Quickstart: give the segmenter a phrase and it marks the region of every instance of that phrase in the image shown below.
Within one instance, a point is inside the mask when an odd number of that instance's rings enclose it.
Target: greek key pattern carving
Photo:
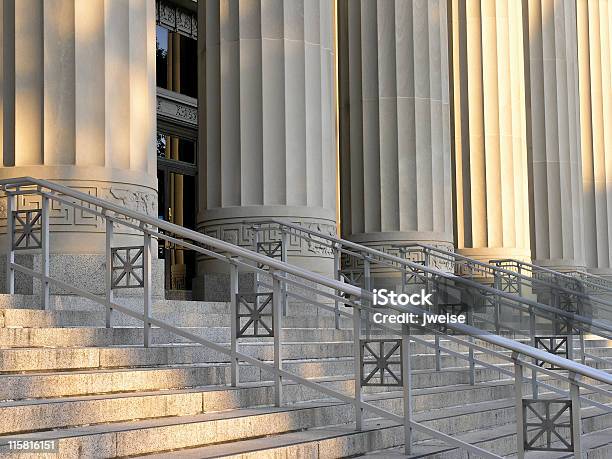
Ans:
[[[148,215],[157,215],[157,195],[151,191],[129,189],[117,185],[109,187],[83,186],[70,186],[74,190],[109,201],[126,209],[144,213]],[[84,209],[75,208],[66,204],[51,199],[49,219],[51,232],[61,227],[61,231],[90,232],[104,232],[104,227],[102,219]],[[16,210],[25,211],[41,208],[41,197],[32,195],[20,195],[16,201]],[[1,196],[0,201],[0,225],[4,234],[6,231],[6,196]],[[87,208],[92,206],[74,199],[73,202]],[[118,227],[119,232],[129,232],[127,228]]]
[[[207,235],[237,245],[252,249],[254,248],[254,233],[249,223],[228,223],[205,226],[203,232]],[[294,234],[290,234],[287,251],[289,255],[300,255],[309,256],[316,255],[330,258],[334,256],[330,248],[312,241],[308,241]],[[259,232],[259,242],[272,242],[281,240],[281,232],[277,226],[270,224],[262,224]],[[292,223],[335,237],[336,231],[335,225],[318,222],[311,222],[297,221]]]

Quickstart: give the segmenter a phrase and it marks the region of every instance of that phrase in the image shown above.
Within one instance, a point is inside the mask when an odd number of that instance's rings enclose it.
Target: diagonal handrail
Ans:
[[[593,297],[583,292],[577,291],[567,286],[552,283],[540,278],[526,276],[519,272],[514,271],[492,264],[495,261],[506,261],[504,260],[491,260],[491,263],[480,261],[463,255],[426,244],[420,243],[412,243],[401,246],[408,247],[417,247],[425,249],[431,253],[438,253],[454,260],[459,260],[464,261],[472,266],[477,266],[481,268],[483,272],[498,273],[504,276],[519,280],[523,283],[529,285],[536,285],[554,289],[598,304],[608,309],[612,308],[612,302]],[[546,268],[541,268],[542,272],[547,272],[556,274],[555,278],[565,279],[569,281],[575,282],[576,278],[562,274]],[[516,262],[528,267],[540,268],[534,265],[522,262]]]
[[[340,247],[344,250],[350,248],[350,255],[359,256],[373,260],[380,260],[386,267],[398,266],[402,269],[414,272],[420,272],[426,275],[434,275],[440,278],[451,280],[466,287],[476,289],[484,293],[496,296],[515,303],[522,304],[526,307],[532,307],[536,312],[553,314],[570,320],[586,331],[590,331],[594,328],[605,337],[612,339],[612,325],[594,321],[592,318],[573,313],[517,295],[513,293],[500,290],[473,280],[459,276],[453,273],[422,264],[346,240],[278,219],[268,219],[257,223],[262,224],[275,224],[328,242],[330,248]],[[445,252],[471,261],[473,259],[451,252]],[[490,270],[495,267],[482,262],[477,262]],[[512,271],[502,270],[514,275],[517,275]],[[437,249],[422,243],[424,247]],[[410,244],[416,246],[420,244]]]
[[[542,274],[547,275],[559,282],[565,280],[569,282],[579,281],[581,285],[588,287],[597,292],[605,292],[612,293],[612,287],[606,281],[606,279],[591,275],[583,271],[574,271],[562,272],[551,269],[547,267],[536,265],[520,260],[509,258],[503,258],[499,259],[493,259],[488,262],[491,264],[498,265],[503,264],[515,266],[522,271],[534,274]],[[598,279],[598,284],[592,281]]]
[[[168,240],[205,255],[222,260],[234,267],[240,265],[259,271],[258,264],[269,266],[275,285],[275,291],[282,282],[289,282],[286,273],[355,298],[360,302],[343,299],[346,304],[353,306],[353,311],[364,309],[371,311],[372,292],[353,286],[226,242],[113,204],[67,187],[44,180],[22,177],[15,179],[0,180],[0,188],[11,195],[36,194],[43,196],[43,221],[48,225],[48,200],[54,200],[99,216],[108,221],[142,231],[146,241],[152,238]],[[394,414],[357,398],[335,391],[310,380],[237,351],[234,347],[229,349],[160,320],[148,316],[146,310],[142,315],[122,306],[114,301],[103,298],[54,278],[47,272],[38,273],[11,260],[8,267],[41,279],[45,283],[54,284],[104,305],[109,305],[121,312],[141,320],[146,324],[155,325],[218,351],[234,359],[247,362],[272,373],[277,377],[284,377],[371,412],[395,422],[406,423],[412,428],[422,431],[453,445],[485,457],[498,457],[486,451],[406,418]],[[575,375],[579,375],[612,386],[612,376],[607,373],[524,344],[465,324],[451,323],[448,328],[465,335],[502,348],[512,352],[515,366],[527,365],[517,357],[533,358],[561,368]],[[368,251],[368,256],[411,269],[416,269],[429,274],[455,280],[461,279],[454,275],[434,268],[428,267],[352,243],[338,239],[334,241],[359,252]],[[493,292],[514,301],[522,299],[467,280],[463,280],[469,285]],[[399,312],[417,311],[426,316],[429,312],[403,306],[392,306]],[[581,381],[572,380],[572,387],[582,385]],[[359,313],[352,313],[353,321],[358,320]],[[546,307],[532,302],[535,307]],[[48,232],[47,226],[42,232]],[[519,374],[522,385],[523,378]]]

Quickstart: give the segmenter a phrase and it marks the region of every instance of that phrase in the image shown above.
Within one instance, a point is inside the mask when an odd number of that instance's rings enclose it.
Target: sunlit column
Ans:
[[[246,229],[251,223],[279,217],[334,235],[336,230],[336,196],[335,103],[333,89],[334,56],[333,41],[333,2],[329,0],[290,1],[274,0],[239,2],[213,0],[199,2],[199,51],[201,73],[199,79],[199,119],[206,121],[200,126],[199,159],[201,181],[198,222],[198,230],[244,246],[252,244]],[[305,267],[326,271],[331,265],[331,258],[305,242],[293,239],[288,254]],[[200,272],[216,271],[214,263],[201,261]]]
[[[487,261],[493,258],[506,257],[530,260],[528,178],[525,121],[525,100],[522,9],[522,0],[452,0],[452,41],[456,207],[457,244],[461,253]]]
[[[341,222],[343,235],[355,241],[385,249],[398,243],[422,242],[452,249],[453,245],[451,172],[447,8],[447,0],[417,1],[360,1],[344,0],[339,3],[340,94],[341,114]]]
[[[157,216],[155,77],[155,0],[53,0],[6,0],[1,3],[0,39],[2,60],[0,84],[2,120],[2,164],[0,178],[29,176],[56,181],[130,209]],[[84,285],[94,282],[88,274],[99,268],[101,262],[90,254],[104,254],[104,226],[99,219],[79,211],[58,210],[56,205],[51,220],[51,252],[62,268],[74,265],[76,274],[84,276]],[[125,228],[116,228],[117,242],[136,242]],[[35,207],[37,203],[21,200],[19,206]]]
[[[580,118],[582,138],[582,166],[584,197],[584,225],[587,268],[592,272],[612,276],[612,100],[612,3],[608,0],[578,0],[577,5],[580,91]]]
[[[532,255],[535,263],[557,269],[584,269],[582,164],[580,150],[580,128],[576,15],[576,4],[574,0],[528,0],[528,20],[525,35],[528,65],[527,84],[527,103],[530,116],[527,131],[530,170],[532,186]]]

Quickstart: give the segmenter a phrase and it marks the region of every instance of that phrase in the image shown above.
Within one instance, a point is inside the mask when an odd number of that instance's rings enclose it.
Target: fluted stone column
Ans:
[[[278,0],[230,1],[199,1],[199,33],[198,51],[200,71],[199,90],[200,127],[199,136],[200,192],[198,223],[199,231],[240,245],[251,246],[249,225],[272,218],[280,218],[331,234],[336,233],[336,118],[334,90],[334,4],[331,0],[287,1]],[[331,272],[332,262],[329,254],[306,242],[292,239],[288,254],[294,262],[317,271]],[[199,260],[199,273],[212,273],[227,269],[209,260]],[[265,240],[274,236],[266,233]]]
[[[342,0],[339,5],[339,23],[341,131],[341,226],[344,237],[378,248],[387,249],[397,243],[422,242],[453,250],[452,195],[450,138],[447,0],[417,1],[364,1]]]
[[[612,276],[612,37],[612,3],[608,0],[577,0],[580,95],[580,118],[582,138],[582,166],[584,197],[584,225],[586,258],[588,270],[597,274]]]
[[[155,0],[54,0],[6,0],[0,3],[1,28],[0,35],[0,113],[2,117],[2,164],[0,178],[27,176],[52,180],[134,210],[157,216],[155,81]],[[51,215],[51,273],[55,268],[94,290],[101,289],[102,281],[98,274],[104,258],[104,227],[100,220],[88,214],[55,206]],[[117,228],[117,242],[136,242]],[[18,201],[21,208],[38,206],[29,197]],[[6,208],[4,203],[1,223],[5,226]]]
[[[460,253],[486,261],[493,258],[508,257],[530,260],[529,233],[528,178],[525,123],[525,95],[522,32],[522,0],[452,0],[452,44],[455,162],[457,242]]]
[[[531,236],[532,256],[536,264],[562,270],[584,269],[585,263],[584,251],[582,169],[580,147],[580,128],[576,4],[574,0],[528,0],[528,22],[525,27],[527,74],[528,152],[531,182]]]

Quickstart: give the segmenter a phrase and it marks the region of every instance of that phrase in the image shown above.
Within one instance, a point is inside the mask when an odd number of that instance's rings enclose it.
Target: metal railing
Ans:
[[[51,285],[100,304],[106,311],[106,326],[111,327],[113,314],[120,313],[142,321],[144,329],[144,347],[151,346],[151,327],[158,327],[227,356],[230,362],[232,387],[239,385],[239,362],[245,362],[273,375],[276,406],[283,405],[283,381],[288,380],[311,388],[329,397],[354,406],[357,430],[362,429],[364,411],[404,426],[406,453],[411,451],[413,429],[480,457],[500,457],[492,453],[415,421],[412,415],[411,342],[434,345],[412,334],[418,326],[402,325],[401,329],[374,324],[368,316],[378,311],[372,305],[372,291],[291,265],[286,259],[287,246],[281,259],[273,258],[125,208],[48,181],[25,177],[0,181],[0,187],[7,195],[7,289],[10,294],[15,292],[15,271],[40,279],[42,308],[49,309]],[[590,392],[611,399],[612,376],[605,372],[467,324],[449,323],[444,334],[432,326],[429,332],[467,347],[469,356],[442,347],[437,339],[436,353],[444,352],[469,361],[472,380],[476,365],[492,367],[514,379],[517,422],[517,450],[521,458],[529,442],[524,439],[526,419],[523,383],[528,381],[567,397],[568,391],[537,379],[537,374],[545,374],[552,380],[569,385],[569,399],[561,401],[570,407],[573,430],[571,445],[577,458],[581,453],[580,403],[586,403],[605,411],[611,409],[608,405],[588,398]],[[231,338],[229,348],[152,316],[152,240],[163,240],[226,263],[230,277]],[[298,299],[351,319],[353,336],[354,393],[349,395],[289,371],[283,367],[282,334],[283,309],[289,299]],[[106,236],[105,295],[98,295],[54,277],[49,268],[51,202],[97,217]],[[365,325],[378,326],[388,334],[401,337],[393,341],[393,351],[400,350],[400,357],[392,362],[401,368],[401,377],[392,385],[402,387],[403,414],[399,415],[364,401],[362,385],[369,385],[368,377],[364,377],[364,349],[372,350],[370,339],[362,339],[362,322],[365,318]],[[374,259],[387,269],[401,267],[402,279],[414,272],[420,280],[437,287],[446,280],[458,280],[452,274],[334,238],[326,239],[334,249],[334,265],[340,266],[340,256],[349,254],[361,257],[366,278],[370,278],[367,267]],[[272,325],[260,323],[274,340],[274,355],[272,364],[238,351],[238,339],[246,331],[240,325],[243,318],[252,325],[261,322],[262,316],[272,316]],[[114,289],[143,287],[143,313],[138,312],[120,304],[113,296]],[[258,283],[269,290],[265,300],[252,299],[260,292],[239,293],[238,286],[239,269],[260,275]],[[115,227],[123,227],[131,231],[133,238],[142,238],[142,244],[117,248],[114,242]],[[40,271],[15,263],[15,251],[41,256]],[[479,351],[513,363],[514,372],[478,359],[474,354]],[[402,313],[414,313],[429,317],[432,313],[410,306],[390,306],[390,310]],[[40,208],[18,206],[17,199],[29,195],[28,203],[40,199]],[[515,295],[485,286],[478,287],[515,302]],[[563,373],[543,369],[529,359],[559,368]],[[320,234],[291,224],[295,231],[309,231],[312,238],[321,238]],[[255,311],[252,315],[239,311],[243,300],[250,303],[246,310]],[[385,385],[385,374],[381,367],[381,384]],[[524,369],[532,370],[530,379],[524,375]],[[262,313],[265,306],[272,308],[269,313]],[[301,294],[302,289],[315,294]],[[256,329],[252,336],[261,336]],[[531,303],[532,309],[541,305]]]
[[[592,333],[607,339],[612,339],[612,325],[595,321],[590,317],[582,314],[585,308],[575,308],[560,299],[564,295],[557,295],[557,301],[551,304],[543,303],[522,296],[522,291],[508,287],[508,282],[503,280],[507,276],[512,276],[519,283],[523,282],[531,284],[532,280],[526,276],[453,253],[422,244],[411,244],[407,246],[395,246],[398,255],[381,251],[332,236],[295,224],[275,219],[271,219],[250,227],[254,229],[256,239],[258,233],[264,231],[273,235],[271,227],[278,228],[275,238],[279,240],[287,235],[297,240],[302,239],[311,244],[318,244],[328,249],[334,258],[334,276],[339,280],[371,291],[374,282],[372,274],[373,269],[400,276],[402,291],[409,284],[420,284],[431,288],[435,283],[439,287],[446,283],[471,291],[478,300],[495,308],[494,320],[489,323],[492,330],[498,333],[504,329],[515,332],[521,332],[500,321],[501,308],[505,307],[528,315],[530,323],[539,317],[553,324],[562,320],[564,326],[571,321],[571,326],[585,333]],[[456,275],[453,269],[441,269],[440,266],[450,267],[449,263],[456,260],[469,264],[477,275],[465,277]],[[558,288],[571,299],[577,294],[582,301],[581,305],[587,304],[588,296],[563,287]],[[612,303],[597,299],[595,305],[605,309],[612,308]],[[484,283],[473,278],[486,276],[496,279],[494,282]],[[416,248],[422,257],[418,259],[410,258]],[[442,261],[433,259],[438,252],[445,257]],[[555,290],[557,286],[545,283],[546,288]]]
[[[612,284],[605,279],[582,271],[577,271],[561,272],[515,259],[503,258],[505,259],[494,259],[489,261],[490,264],[536,279],[555,285],[564,285],[571,289],[591,295],[604,294],[612,294]]]

